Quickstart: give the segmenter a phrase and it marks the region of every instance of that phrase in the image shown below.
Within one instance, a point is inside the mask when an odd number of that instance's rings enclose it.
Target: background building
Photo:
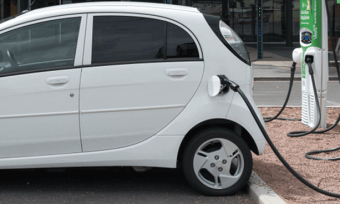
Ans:
[[[255,48],[257,43],[257,14],[258,10],[257,5],[259,0],[124,0],[127,1],[152,2],[157,3],[166,3],[196,7],[204,13],[220,16],[233,28],[247,45]],[[263,0],[263,25],[262,29],[263,37],[263,41],[267,46],[274,45],[279,45],[282,47],[295,47],[299,46],[299,22],[300,0]],[[26,9],[34,0],[0,0],[0,17],[3,19],[19,13]],[[340,37],[340,4],[336,4],[336,0],[328,0],[329,4],[329,9],[332,17],[333,33],[335,36]],[[78,3],[83,2],[94,2],[98,0],[36,0],[31,9],[34,9],[62,4]],[[121,1],[119,0],[111,0],[114,1]]]

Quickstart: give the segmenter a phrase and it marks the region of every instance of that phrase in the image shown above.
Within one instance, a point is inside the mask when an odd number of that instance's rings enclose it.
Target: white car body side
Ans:
[[[78,113],[80,120],[80,129],[72,131],[82,140],[82,147],[73,148],[64,146],[65,151],[53,152],[48,155],[30,155],[4,158],[0,150],[0,169],[21,168],[66,167],[91,166],[142,166],[176,168],[178,155],[184,137],[196,126],[206,121],[213,120],[224,120],[235,124],[236,131],[240,131],[241,127],[250,134],[255,145],[255,152],[260,155],[264,152],[265,140],[248,109],[238,94],[231,91],[224,95],[216,97],[210,97],[208,93],[208,79],[214,75],[224,75],[239,84],[252,103],[253,107],[257,107],[252,99],[253,74],[251,66],[238,59],[219,39],[208,25],[203,15],[197,9],[171,5],[140,3],[115,3],[103,2],[101,3],[90,3],[59,6],[32,11],[4,23],[0,24],[0,34],[21,27],[21,26],[64,16],[77,15],[82,17],[74,66],[80,67],[77,69],[65,70],[76,72],[82,77],[77,81],[80,91],[80,97],[76,92],[76,97],[79,97],[80,105],[77,109],[70,110],[75,117],[74,120],[78,120]],[[103,132],[100,142],[93,141],[91,137],[91,130],[97,126],[101,127],[107,131],[112,131],[122,125],[118,123],[110,127],[109,121],[116,120],[123,116],[124,120],[135,116],[138,106],[134,103],[128,104],[124,101],[116,101],[113,94],[107,101],[100,101],[102,109],[96,111],[90,106],[94,103],[91,100],[92,94],[96,94],[96,99],[104,99],[107,95],[86,88],[87,83],[97,84],[100,80],[108,83],[111,87],[123,85],[118,82],[112,83],[104,75],[110,72],[124,73],[124,71],[104,69],[101,75],[95,76],[97,68],[81,68],[91,64],[91,38],[85,35],[92,33],[91,26],[86,27],[86,23],[92,23],[92,16],[106,13],[112,15],[140,16],[161,19],[177,25],[186,30],[193,38],[198,47],[202,61],[198,62],[186,62],[189,66],[187,80],[180,84],[191,90],[182,89],[178,96],[178,100],[174,100],[168,103],[163,103],[172,99],[164,96],[166,100],[158,101],[156,97],[153,104],[146,103],[142,105],[144,109],[149,106],[164,111],[150,116],[150,121],[155,123],[155,127],[151,127],[142,134],[134,133],[134,139],[124,138],[130,136],[116,135],[117,142],[107,137],[107,132]],[[184,69],[178,61],[163,64],[149,66],[141,64],[131,66],[131,70],[146,67],[151,73],[157,66],[165,76],[168,69]],[[97,114],[101,111],[112,112],[123,111],[125,115],[105,116]],[[106,108],[110,101],[117,102],[118,110]],[[130,132],[139,131],[142,127],[138,127],[138,120],[130,119],[136,129]],[[133,76],[136,81],[139,76],[149,81],[147,74],[141,72],[138,76]],[[134,89],[119,89],[110,89],[120,94]],[[2,118],[4,113],[0,111],[0,125],[9,125]],[[167,118],[163,121],[153,117],[161,117],[160,114],[164,114]],[[179,88],[168,86],[163,87],[165,91]],[[115,65],[116,68],[123,68],[130,65]],[[124,108],[129,108],[131,114],[124,112]],[[0,141],[2,144],[6,137],[0,136]],[[15,134],[25,134],[25,129],[22,130]],[[47,134],[41,126],[41,134]],[[40,138],[32,136],[32,142]],[[15,103],[16,97],[11,101],[5,103]],[[99,118],[86,116],[96,114]],[[256,109],[259,118],[263,118],[257,109]],[[47,119],[41,118],[42,125]],[[138,83],[145,83],[142,78]],[[146,88],[153,88],[150,83]],[[0,105],[4,99],[0,97]],[[130,127],[120,127],[124,130]],[[11,134],[9,129],[5,134]],[[6,79],[0,77],[0,81]],[[1,91],[4,85],[0,85]],[[195,94],[186,95],[191,92]],[[137,108],[134,112],[133,107]]]

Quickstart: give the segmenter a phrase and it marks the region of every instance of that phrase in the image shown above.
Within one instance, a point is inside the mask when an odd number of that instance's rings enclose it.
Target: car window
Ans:
[[[167,31],[167,58],[194,58],[199,57],[199,53],[196,45],[194,41],[188,33],[184,30],[176,25],[169,23],[168,22]]]
[[[164,32],[165,22],[158,20],[145,18],[135,17],[107,16],[95,16],[93,24],[92,64],[101,63],[111,63],[131,61],[149,60],[156,59],[162,59],[163,57]]]
[[[23,27],[0,35],[0,49],[1,53],[0,74],[5,73],[9,73],[19,71],[30,71],[42,69],[69,66],[73,66],[74,62],[81,17],[75,17],[77,18],[72,18],[56,20],[45,22]]]

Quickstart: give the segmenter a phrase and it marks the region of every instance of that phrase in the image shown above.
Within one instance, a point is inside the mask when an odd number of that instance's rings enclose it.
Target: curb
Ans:
[[[253,170],[250,177],[250,178],[247,184],[247,191],[250,197],[258,204],[286,204],[286,202],[275,193],[272,188],[269,187]]]
[[[259,105],[256,107],[261,108],[282,108],[282,106],[276,105]],[[299,106],[291,105],[287,105],[286,108],[299,108],[303,107],[301,105]],[[340,106],[326,106],[326,108],[339,108]]]
[[[263,81],[290,81],[290,77],[254,77],[254,81],[256,82]],[[336,76],[329,76],[329,80],[327,81],[338,81],[338,77]],[[294,77],[294,81],[301,81],[301,77]]]
[[[254,77],[254,81],[256,82],[261,81],[290,81],[290,77]],[[294,77],[294,81],[301,81],[301,77]]]

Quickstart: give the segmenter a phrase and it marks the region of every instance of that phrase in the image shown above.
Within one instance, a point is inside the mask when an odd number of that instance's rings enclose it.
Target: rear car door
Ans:
[[[3,57],[0,66],[0,158],[36,156],[81,152],[80,132],[79,127],[79,87],[81,70],[80,66],[82,62],[84,36],[86,23],[86,15],[70,15],[31,22],[5,31],[0,34],[0,48]]]
[[[156,134],[174,119],[183,110],[194,94],[198,87],[202,78],[204,65],[199,44],[192,34],[183,26],[172,21],[153,16],[126,14],[89,14],[86,37],[84,60],[84,67],[82,72],[80,102],[80,119],[83,151],[91,151],[120,148],[138,143]]]

